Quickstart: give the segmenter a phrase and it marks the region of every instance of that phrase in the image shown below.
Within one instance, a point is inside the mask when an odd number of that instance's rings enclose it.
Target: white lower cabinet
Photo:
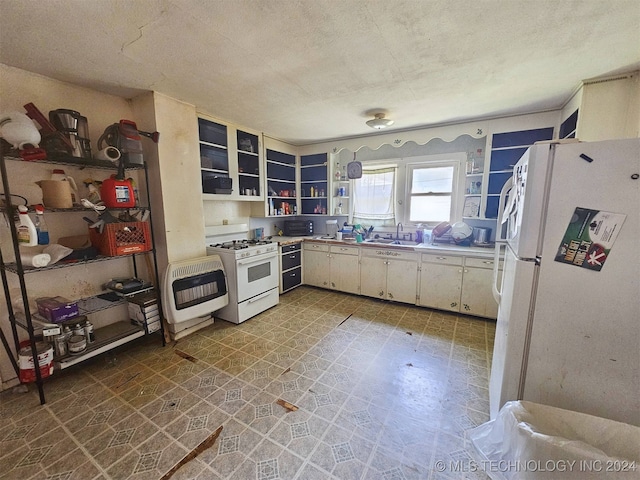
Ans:
[[[493,296],[492,289],[494,260],[488,259],[466,257],[463,277],[461,296],[461,312],[484,317],[497,318],[498,309],[498,305]]]
[[[420,253],[410,250],[319,243],[304,241],[303,246],[303,260],[304,283],[313,286],[438,309],[496,319],[498,307],[492,295],[493,259],[445,253]]]
[[[323,244],[319,243],[304,242],[303,253],[304,284],[351,293],[359,294],[359,248],[355,247]]]
[[[330,288],[339,291],[357,294],[360,294],[360,280],[359,247],[330,245]]]
[[[422,260],[420,272],[420,287],[419,292],[418,305],[423,306],[452,311],[460,311],[460,298],[462,283],[464,257],[460,256],[428,254],[422,254]]]
[[[411,252],[403,252],[395,250],[375,249],[363,248],[360,263],[360,280],[361,294],[368,296],[412,304],[416,303],[418,268],[418,254]]]
[[[330,274],[329,263],[330,259],[329,254],[329,244],[311,243],[305,241],[303,244],[303,266],[304,284],[325,288],[330,288]]]
[[[493,279],[493,266],[494,262],[492,259],[433,254],[422,254],[422,262],[420,276],[420,289],[418,305],[458,312],[489,318],[496,318],[498,306],[493,297],[491,286]]]

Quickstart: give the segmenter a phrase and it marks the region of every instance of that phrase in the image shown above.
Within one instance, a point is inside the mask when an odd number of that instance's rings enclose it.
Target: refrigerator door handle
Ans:
[[[493,271],[492,290],[493,296],[497,303],[500,304],[502,292],[500,287],[498,285],[499,274],[500,256],[502,247],[506,245],[507,241],[506,237],[503,233],[504,228],[499,220],[504,213],[506,202],[506,196],[513,186],[513,177],[512,177],[506,181],[501,191],[499,200],[498,213],[499,217],[498,218],[495,245]]]

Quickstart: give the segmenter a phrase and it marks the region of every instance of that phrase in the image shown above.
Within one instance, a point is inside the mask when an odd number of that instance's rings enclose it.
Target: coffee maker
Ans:
[[[73,148],[70,154],[74,157],[92,160],[87,118],[83,116],[78,112],[70,109],[58,109],[49,112],[49,119],[52,124],[69,139]]]

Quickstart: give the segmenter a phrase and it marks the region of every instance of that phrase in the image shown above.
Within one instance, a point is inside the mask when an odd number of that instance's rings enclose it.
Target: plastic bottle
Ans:
[[[35,225],[37,233],[37,241],[39,245],[46,245],[50,243],[48,227],[45,220],[44,215],[44,207],[41,205],[36,205],[35,208],[36,214],[36,218]]]
[[[23,205],[18,206],[20,224],[17,229],[18,231],[18,243],[24,246],[36,246],[38,243],[38,238],[36,228],[28,214],[28,208]]]

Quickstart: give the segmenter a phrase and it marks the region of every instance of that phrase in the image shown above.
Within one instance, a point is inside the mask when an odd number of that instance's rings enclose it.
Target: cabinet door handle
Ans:
[[[388,297],[392,299],[394,298],[391,292],[388,292]]]
[[[380,290],[379,295],[381,298],[384,294],[384,292],[382,291],[381,292]]]
[[[464,273],[468,273],[469,271],[466,269],[464,269]]]
[[[461,273],[464,271],[461,269],[457,271],[459,272],[457,273]]]
[[[290,259],[294,259],[297,257],[294,255],[290,255],[289,259],[290,257]]]
[[[441,260],[445,260],[448,258],[446,257],[436,257],[436,259]]]
[[[488,265],[492,265],[495,263],[492,261],[485,261],[483,263]]]

